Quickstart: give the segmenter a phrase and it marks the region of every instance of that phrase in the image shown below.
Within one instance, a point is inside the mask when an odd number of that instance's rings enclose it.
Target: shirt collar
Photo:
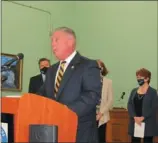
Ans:
[[[74,51],[69,57],[64,60],[64,62],[65,60],[67,64],[69,64],[76,54],[78,52]],[[60,63],[62,62],[61,60]]]

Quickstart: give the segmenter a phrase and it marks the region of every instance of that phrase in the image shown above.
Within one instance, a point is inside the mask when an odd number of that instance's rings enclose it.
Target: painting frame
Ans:
[[[3,83],[2,80],[2,79],[1,80],[2,84],[1,82],[1,90],[4,91],[20,91],[18,92],[22,91],[22,83],[23,67],[23,59],[19,60],[18,60],[12,63],[9,69],[10,70],[2,71],[1,70],[1,78],[2,78],[2,76],[6,76],[7,78],[7,80],[6,79]],[[6,62],[10,60],[15,58],[16,60],[17,56],[17,55],[6,53],[1,53],[1,65],[2,65]],[[10,78],[7,77],[12,77]],[[10,72],[10,76],[9,74]]]

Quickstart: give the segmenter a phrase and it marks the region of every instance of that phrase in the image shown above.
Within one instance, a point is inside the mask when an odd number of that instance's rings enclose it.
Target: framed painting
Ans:
[[[8,67],[4,70],[2,68],[3,65],[7,62],[17,58],[17,55],[2,53],[1,54],[1,89],[4,91],[21,91],[22,89],[22,81],[23,65],[23,59],[21,60],[17,60],[14,62]]]

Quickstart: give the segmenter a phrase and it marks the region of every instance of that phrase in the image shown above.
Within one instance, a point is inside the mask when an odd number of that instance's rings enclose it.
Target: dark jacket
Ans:
[[[30,78],[29,87],[28,93],[29,92],[30,93],[34,93],[34,94],[38,92],[38,91],[41,87],[43,85],[43,81],[42,76],[41,74],[34,76]]]
[[[145,122],[145,135],[143,136],[154,136],[158,135],[158,125],[156,117],[158,113],[157,109],[158,105],[158,100],[157,91],[153,88],[149,86],[149,87],[146,94],[145,94],[142,105],[142,116],[145,118],[143,122]],[[130,117],[129,126],[129,131],[128,129],[129,135],[133,136],[134,134],[134,118],[136,115],[134,107],[134,98],[137,92],[138,88],[134,88],[136,89],[133,89],[130,95],[128,102],[128,112]]]
[[[77,136],[76,141],[79,142],[85,142],[90,143],[99,141],[98,140],[97,135],[96,114],[96,105],[100,103],[99,102],[101,97],[101,93],[102,85],[100,75],[100,70],[96,61],[88,59],[84,57],[82,57],[78,52],[69,64],[65,72],[63,77],[57,94],[55,98],[54,93],[54,86],[56,73],[59,65],[59,62],[48,69],[46,76],[46,80],[44,84],[39,93],[41,95],[50,98],[68,106],[68,107],[78,115],[78,121]]]

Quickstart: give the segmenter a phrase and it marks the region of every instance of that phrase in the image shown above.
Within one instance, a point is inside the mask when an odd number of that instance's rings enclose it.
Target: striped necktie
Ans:
[[[56,96],[59,89],[60,84],[63,76],[64,74],[64,68],[66,61],[62,61],[64,62],[61,62],[60,66],[56,80],[55,86],[54,89],[54,95]]]

